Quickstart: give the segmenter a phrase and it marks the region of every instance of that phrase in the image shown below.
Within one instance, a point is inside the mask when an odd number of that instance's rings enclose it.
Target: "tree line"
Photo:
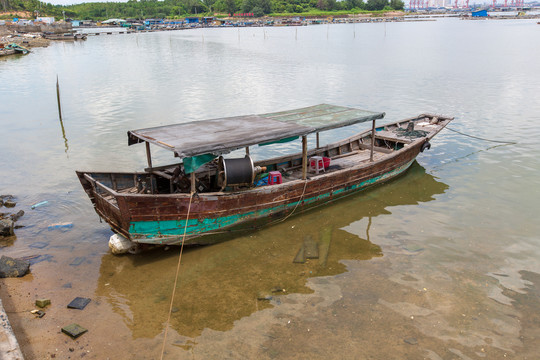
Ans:
[[[6,13],[13,11],[26,11],[43,16],[67,17],[76,19],[97,20],[103,20],[111,18],[131,18],[135,19],[156,18],[179,18],[187,16],[211,16],[216,13],[226,14],[243,13],[253,13],[255,17],[270,15],[330,16],[334,13],[358,13],[376,11],[402,10],[405,6],[402,0],[344,0],[340,1],[334,0],[166,0],[162,1],[154,0],[129,0],[125,2],[87,3],[65,6],[41,2],[37,0],[0,0],[0,10]]]

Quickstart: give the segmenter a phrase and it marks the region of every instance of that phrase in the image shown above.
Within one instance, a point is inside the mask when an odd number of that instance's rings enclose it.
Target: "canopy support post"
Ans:
[[[150,143],[145,141],[146,149],[147,160],[150,172],[150,189],[152,194],[154,194],[154,176],[152,172],[152,164],[150,148]]]
[[[308,136],[304,135],[302,137],[302,179],[305,180],[307,179],[307,137]]]
[[[194,170],[191,174],[191,192],[193,195],[196,191],[196,180],[195,173]]]
[[[318,149],[320,146],[319,132],[317,132],[316,135],[316,148]]]
[[[148,165],[150,169],[152,168],[152,164],[150,148],[150,144],[149,142],[145,142],[146,148],[146,152]]]
[[[372,122],[372,134],[371,143],[370,158],[370,162],[373,162],[374,149],[375,139],[375,130],[376,124],[375,126],[376,121],[375,118]]]
[[[249,155],[250,154],[249,147],[250,146],[247,146],[245,147],[246,155]]]

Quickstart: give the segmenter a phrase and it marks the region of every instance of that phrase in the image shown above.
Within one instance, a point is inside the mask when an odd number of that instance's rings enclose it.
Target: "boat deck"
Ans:
[[[370,158],[370,150],[357,150],[350,153],[344,154],[331,159],[330,165],[326,170],[321,170],[318,174],[313,170],[308,168],[308,178],[312,178],[355,166],[363,162],[369,162]],[[291,182],[293,181],[302,179],[302,166],[298,166],[282,171],[282,179],[283,183]],[[125,194],[137,194],[138,190],[136,186],[132,186],[116,190],[118,193]],[[111,194],[107,194],[102,197],[112,203],[116,203],[115,197]],[[386,154],[378,152],[374,152],[374,162],[386,156]]]
[[[100,195],[107,201],[117,206],[114,192],[124,194],[162,194],[185,193],[189,191],[189,184],[184,184],[183,188],[178,187],[178,177],[174,174],[178,170],[179,164],[144,169],[145,173],[133,174],[123,178],[109,174],[110,179],[105,176],[97,181],[110,188],[113,192],[104,192]],[[307,178],[312,179],[331,173],[350,168],[363,163],[369,164],[371,154],[371,136],[369,132],[364,132],[343,141],[308,151],[308,159],[313,156],[321,156],[331,159],[329,167],[316,173],[316,171],[308,166]],[[423,119],[415,121],[414,130],[421,135],[412,134],[410,137],[405,131],[407,122],[390,124],[377,129],[375,136],[376,141],[373,154],[373,161],[379,161],[405,146],[415,143],[417,139],[431,136],[435,134],[440,126]],[[274,171],[279,170],[282,175],[282,183],[288,183],[302,179],[301,153],[288,156],[260,161],[254,164]],[[196,171],[198,178],[207,179],[203,187],[199,187],[198,191],[205,193],[219,192],[213,183],[212,176],[219,171],[216,162],[211,162],[204,165]],[[256,187],[268,186],[266,182],[256,178]],[[242,187],[233,187],[224,191],[243,189]],[[184,183],[190,179],[184,176]],[[146,183],[144,190],[141,185]]]
[[[370,150],[356,150],[356,151],[331,158],[330,166],[326,170],[321,170],[318,175],[313,169],[308,168],[308,178],[313,178],[325,174],[352,167],[363,162],[369,162],[370,158]],[[295,168],[283,173],[283,183],[302,179],[302,170],[301,165]],[[378,152],[374,152],[374,162],[385,156],[386,154]]]

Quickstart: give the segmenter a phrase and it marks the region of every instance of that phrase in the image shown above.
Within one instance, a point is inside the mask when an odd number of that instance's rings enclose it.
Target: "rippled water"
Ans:
[[[139,170],[145,166],[144,146],[127,147],[127,130],[207,118],[278,111],[325,102],[387,112],[387,121],[429,112],[456,116],[450,128],[479,137],[517,143],[510,145],[486,142],[445,130],[434,139],[432,146],[403,177],[358,195],[290,219],[278,225],[213,246],[188,250],[184,255],[166,343],[165,358],[333,358],[418,359],[534,358],[540,348],[540,282],[538,205],[540,180],[539,139],[540,48],[536,45],[540,28],[534,20],[470,21],[443,19],[422,22],[274,28],[212,29],[90,37],[86,42],[57,43],[26,56],[0,60],[0,193],[16,195],[19,209],[26,211],[16,237],[2,241],[1,255],[33,258],[32,274],[20,279],[4,280],[0,289],[2,300],[27,358],[85,356],[89,358],[160,358],[179,249],[160,250],[136,256],[115,257],[108,252],[107,241],[112,232],[99,220],[75,175],[74,170]],[[291,263],[305,236],[330,240],[327,262]],[[75,321],[90,331],[72,342],[58,330]],[[40,296],[53,300],[44,318],[36,319],[28,311]],[[64,306],[77,295],[93,299],[84,311],[68,310]],[[55,89],[58,75],[64,122],[59,123]],[[49,223],[70,222],[75,225],[69,230],[48,230]],[[325,136],[332,141],[345,134],[338,130]],[[170,161],[170,153],[156,153],[160,162]],[[31,211],[30,205],[46,200],[48,204]],[[274,295],[271,301],[256,299],[261,294]]]

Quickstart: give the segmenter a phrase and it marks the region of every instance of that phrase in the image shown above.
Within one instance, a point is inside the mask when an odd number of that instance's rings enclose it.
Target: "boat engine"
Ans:
[[[256,175],[257,175],[266,170],[266,167],[254,166],[252,158],[248,155],[243,158],[236,158],[226,159],[220,156],[218,164],[218,185],[222,191],[228,186],[253,186]]]

